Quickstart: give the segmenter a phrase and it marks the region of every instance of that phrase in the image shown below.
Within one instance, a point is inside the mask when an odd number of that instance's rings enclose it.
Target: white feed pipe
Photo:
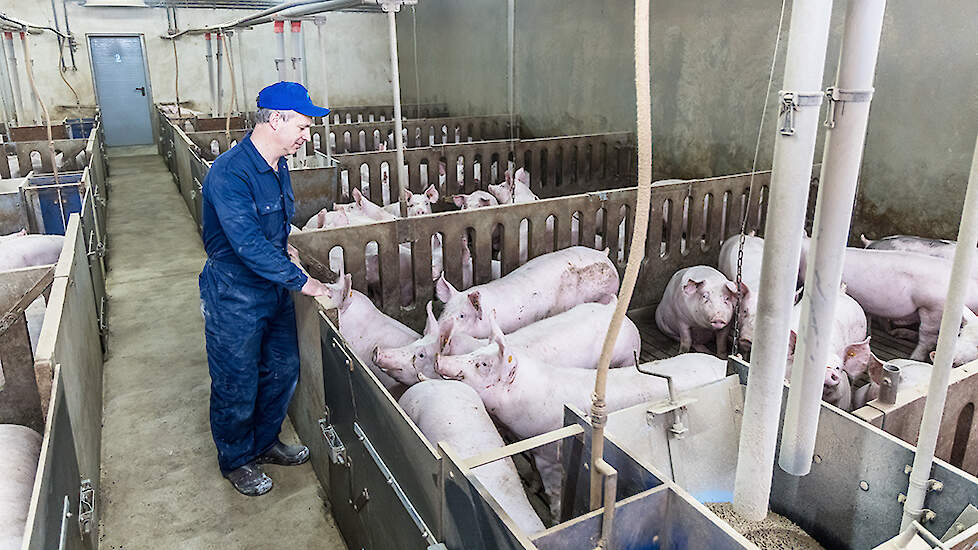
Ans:
[[[396,151],[396,167],[398,175],[398,199],[400,203],[400,212],[402,217],[407,217],[407,205],[404,193],[399,191],[408,187],[407,169],[404,165],[404,150],[399,75],[396,26],[395,13],[399,10],[400,4],[395,2],[384,3],[383,8],[387,15],[388,21],[390,56],[392,76],[392,88],[394,108],[395,141]],[[390,178],[392,184],[394,178]]]
[[[321,105],[328,108],[329,104],[328,87],[329,82],[327,68],[327,58],[324,33],[325,17],[319,17],[314,20],[317,27],[318,49],[317,53],[321,60],[322,80],[322,103]],[[323,117],[324,133],[324,139],[325,143],[321,145],[325,152],[327,158],[331,158],[330,121],[330,116],[328,115]]]
[[[223,71],[222,60],[224,56],[224,41],[221,32],[217,32],[215,36],[216,40],[216,55],[215,62],[217,95],[216,96],[217,116],[222,116],[225,114],[223,108]]]
[[[26,116],[23,105],[22,92],[17,66],[17,62],[13,40],[13,36],[11,32],[4,32],[4,42],[7,55],[8,67],[13,96],[15,115],[18,124],[22,124]]]
[[[819,115],[819,108],[823,95],[821,88],[829,29],[832,2],[824,0],[796,0],[793,4],[785,66],[784,89],[780,92],[781,118],[775,144],[768,210],[772,214],[767,217],[757,315],[756,335],[746,393],[734,491],[734,508],[748,520],[759,521],[767,516],[781,407],[790,323]]]
[[[291,30],[293,42],[293,51],[292,64],[295,81],[306,86],[306,77],[304,69],[304,39],[302,31],[302,21],[291,21]]]
[[[826,363],[830,351],[832,328],[843,268],[853,206],[864,145],[886,0],[850,0],[847,9],[836,86],[829,90],[828,129],[824,149],[811,248],[813,256],[807,263],[806,286],[802,302],[800,328],[781,441],[779,466],[791,475],[802,476],[809,473],[814,453]]]
[[[242,113],[247,113],[250,109],[246,87],[244,53],[243,40],[243,29],[239,29],[236,33],[237,43],[237,63],[239,74],[241,97],[241,101],[239,109]]]
[[[910,526],[913,521],[921,519],[926,494],[931,488],[930,475],[946,398],[952,361],[965,301],[970,287],[969,283],[978,245],[978,139],[976,145],[964,203],[947,296],[943,312],[936,353],[920,427],[916,450],[907,493],[901,526],[901,532]]]
[[[33,69],[33,61],[29,53],[29,47],[27,43],[27,34],[21,31],[20,37],[24,54],[24,60],[25,70],[30,74]],[[32,88],[31,90],[31,94],[34,124],[39,125],[42,123],[43,119],[38,96]]]
[[[216,117],[218,112],[216,88],[215,85],[215,77],[213,59],[213,50],[211,40],[211,33],[205,33],[205,57],[207,61],[208,69],[209,85],[211,101],[211,113],[212,117]]]
[[[286,69],[285,61],[284,21],[278,20],[274,22],[273,30],[276,42],[276,50],[275,65],[279,82],[288,80],[287,67]]]
[[[0,82],[0,93],[2,95],[4,106],[4,119],[8,126],[16,126],[16,115],[13,100],[13,95],[12,88],[10,84],[10,76],[6,62],[7,57],[4,42],[0,36]]]

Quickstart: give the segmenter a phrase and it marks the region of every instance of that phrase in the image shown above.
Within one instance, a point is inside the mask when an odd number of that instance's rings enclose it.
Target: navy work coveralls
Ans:
[[[221,471],[225,474],[250,462],[277,443],[279,431],[298,380],[299,363],[294,304],[289,291],[300,291],[308,277],[288,259],[286,249],[291,219],[296,211],[286,160],[280,158],[276,173],[254,147],[250,134],[237,145],[217,158],[206,176],[203,186],[203,240],[208,259],[199,278],[202,311],[205,319],[206,348],[211,379],[210,422]]]

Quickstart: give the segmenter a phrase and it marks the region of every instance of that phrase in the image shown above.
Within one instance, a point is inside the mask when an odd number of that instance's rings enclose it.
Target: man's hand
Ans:
[[[320,281],[310,276],[307,281],[303,286],[300,291],[303,295],[312,296],[323,296],[327,294],[328,288]]]

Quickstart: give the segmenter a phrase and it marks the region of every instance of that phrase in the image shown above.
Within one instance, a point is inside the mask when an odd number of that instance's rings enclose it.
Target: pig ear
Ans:
[[[475,291],[468,294],[468,298],[474,309],[476,313],[477,319],[482,320],[484,316],[483,311],[481,304],[481,295],[479,291]]]
[[[442,274],[439,278],[435,285],[436,297],[443,302],[446,303],[459,292],[445,279],[444,274]]]
[[[497,323],[495,314],[494,312],[489,315],[490,326],[492,341],[497,344],[502,352],[506,346],[504,333]]]
[[[439,198],[439,193],[436,187],[432,184],[425,190],[425,194],[430,202],[437,202]]]
[[[364,198],[361,191],[357,188],[353,188],[352,194],[354,201],[358,206],[362,206],[362,202]]]
[[[439,333],[439,327],[438,322],[436,318],[433,313],[432,305],[432,301],[428,301],[426,308],[427,316],[426,325],[424,331],[424,335],[437,334]]]
[[[978,321],[978,316],[967,306],[965,306],[962,311],[963,325],[965,325]]]
[[[401,196],[405,201],[409,201],[413,195],[413,194],[407,187],[401,189]]]
[[[845,347],[843,361],[843,369],[854,379],[865,373],[874,356],[869,348],[870,336],[864,340]]]
[[[936,349],[935,351],[931,351],[929,355],[931,362],[932,363],[933,363],[936,357]]]
[[[516,181],[520,182],[528,186],[529,186],[530,175],[524,168],[520,168],[516,174]]]
[[[871,381],[878,385],[882,383],[883,367],[884,363],[878,359],[872,352],[867,368]]]
[[[342,288],[343,290],[341,304],[345,303],[352,295],[352,274],[344,274],[343,277],[343,284]]]
[[[465,201],[463,196],[461,195],[454,195],[453,197],[453,201],[455,205],[461,209],[464,209],[465,205]]]
[[[504,174],[505,178],[505,183],[508,185],[512,185],[514,180],[513,181],[513,176],[511,170],[507,169]]]
[[[688,279],[683,286],[684,293],[688,296],[695,294],[698,289],[703,285],[704,281],[696,281],[692,279]]]

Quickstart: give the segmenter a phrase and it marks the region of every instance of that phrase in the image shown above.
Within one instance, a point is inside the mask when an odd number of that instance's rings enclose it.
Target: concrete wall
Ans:
[[[901,232],[953,238],[956,232],[978,121],[978,73],[973,69],[978,49],[978,6],[971,0],[947,0],[936,10],[926,3],[888,2],[876,85],[853,232],[877,236]],[[655,178],[712,176],[747,171],[751,167],[780,15],[779,4],[758,0],[737,3],[736,9],[723,0],[684,2],[653,0],[651,38]],[[551,135],[634,129],[632,0],[516,0],[516,110],[523,122],[524,135]],[[499,0],[424,0],[416,10],[421,101],[443,101],[455,115],[494,112],[506,109],[506,2]],[[758,169],[770,168],[790,13],[789,1],[757,164]],[[403,95],[408,100],[415,98],[412,23],[410,12],[398,16]],[[834,82],[845,2],[835,3],[824,85]],[[824,130],[820,130],[816,161],[820,160]]]
[[[390,67],[386,36],[386,23],[382,14],[334,13],[326,15],[325,32],[330,102],[334,105],[345,105],[390,103]],[[68,70],[65,76],[78,93],[82,105],[94,106],[95,100],[86,33],[143,33],[146,47],[154,102],[173,102],[175,97],[174,56],[171,42],[159,37],[167,31],[166,11],[160,8],[130,8],[86,7],[68,2],[69,25],[80,46],[75,55],[77,71]],[[277,80],[273,59],[275,50],[272,25],[268,24],[243,31],[244,55],[239,57],[236,37],[231,37],[231,46],[235,53],[234,61],[245,59],[245,88],[250,107],[254,109],[254,98],[261,87]],[[177,41],[180,100],[186,105],[205,111],[210,109],[210,96],[203,35],[186,35]],[[53,116],[64,116],[75,104],[74,96],[57,71],[58,50],[56,38],[51,32],[31,37],[31,47],[38,86],[48,107],[55,105]],[[314,101],[321,98],[322,74],[315,23],[303,22],[309,88]],[[0,12],[38,24],[53,24],[50,2],[41,1],[0,0]],[[225,22],[246,15],[248,11],[180,8],[176,11],[180,28]],[[23,51],[18,42],[16,50],[24,94],[30,93],[23,63]],[[231,89],[225,61],[224,72],[225,106]],[[57,1],[59,21],[63,29],[64,19],[60,1]],[[287,57],[291,50],[287,27]],[[30,115],[31,110],[28,103],[24,105]]]

